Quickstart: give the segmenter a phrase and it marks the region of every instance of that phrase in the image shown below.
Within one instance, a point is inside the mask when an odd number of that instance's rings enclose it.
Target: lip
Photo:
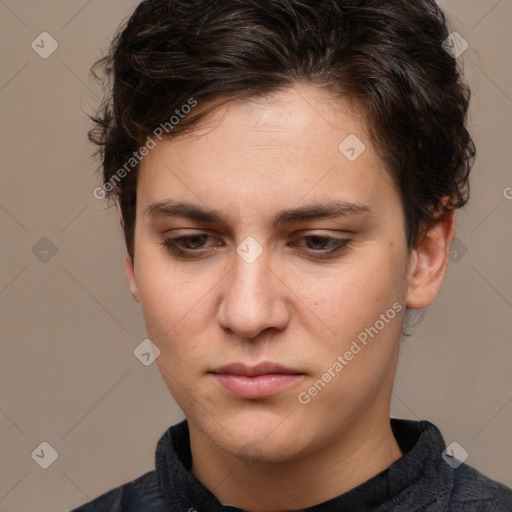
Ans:
[[[211,372],[214,376],[216,380],[222,387],[233,395],[240,398],[251,399],[266,398],[277,394],[292,386],[304,377],[304,374],[300,372],[275,363],[265,362],[254,366],[249,366],[242,363],[234,363],[223,366]]]
[[[236,362],[220,367],[210,373],[217,374],[226,374],[248,376],[250,377],[259,376],[270,374],[302,374],[298,371],[272,362],[263,362],[253,366],[245,365],[244,363]]]

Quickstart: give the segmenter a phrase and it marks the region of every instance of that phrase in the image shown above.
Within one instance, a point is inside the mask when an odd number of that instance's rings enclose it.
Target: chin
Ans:
[[[299,447],[305,443],[305,437],[304,424],[292,416],[289,409],[282,413],[255,411],[236,414],[226,414],[221,426],[215,424],[214,431],[206,432],[208,436],[226,452],[233,455],[249,461],[284,462],[297,457]],[[292,421],[288,422],[286,418],[288,414]]]

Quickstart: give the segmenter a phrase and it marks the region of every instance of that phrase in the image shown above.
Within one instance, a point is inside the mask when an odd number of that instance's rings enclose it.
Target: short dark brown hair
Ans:
[[[433,0],[143,0],[118,32],[107,56],[96,63],[94,70],[102,67],[109,89],[102,106],[92,118],[96,124],[88,135],[100,150],[105,196],[119,203],[127,249],[133,260],[137,173],[138,166],[133,157],[159,126],[166,126],[165,137],[173,137],[188,130],[213,109],[181,116],[178,123],[170,123],[168,119],[182,111],[184,105],[216,97],[236,99],[262,95],[304,82],[319,85],[345,98],[356,100],[365,117],[372,141],[401,194],[408,248],[415,248],[425,230],[435,223],[437,214],[463,206],[469,198],[469,173],[475,154],[474,143],[465,126],[470,96],[469,87],[462,81],[462,69],[454,58],[442,48],[450,33],[445,16]],[[125,167],[131,160],[133,169]]]

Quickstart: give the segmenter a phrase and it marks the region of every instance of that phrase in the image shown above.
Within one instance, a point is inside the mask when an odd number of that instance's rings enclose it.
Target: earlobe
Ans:
[[[127,254],[125,258],[124,268],[126,276],[128,280],[132,296],[135,301],[139,302],[138,289],[136,281],[135,270],[131,257]]]
[[[437,222],[424,236],[410,255],[408,278],[408,293],[405,305],[411,309],[423,309],[429,306],[435,299],[443,283],[449,261],[448,257],[451,244],[455,235],[455,209],[440,215]]]

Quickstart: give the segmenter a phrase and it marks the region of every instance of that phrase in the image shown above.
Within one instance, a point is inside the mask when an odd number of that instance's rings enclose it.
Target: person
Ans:
[[[466,205],[475,147],[466,125],[470,93],[459,63],[443,44],[450,36],[446,15],[432,0],[143,0],[115,37],[108,55],[97,63],[111,88],[95,116],[90,136],[100,152],[104,182],[93,194],[118,203],[127,250],[125,269],[133,297],[142,308],[153,355],[167,387],[187,419],[164,432],[156,447],[155,469],[75,509],[80,512],[247,511],[512,511],[512,490],[464,463],[464,447],[446,445],[438,428],[430,421],[390,418],[390,401],[402,335],[415,311],[424,310],[435,300],[446,274],[457,209]]]

